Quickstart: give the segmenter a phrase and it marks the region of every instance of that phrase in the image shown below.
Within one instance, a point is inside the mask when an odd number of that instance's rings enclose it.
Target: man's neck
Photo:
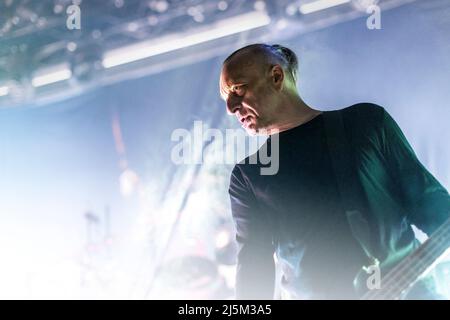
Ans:
[[[288,130],[306,123],[313,119],[317,116],[323,112],[312,108],[307,105],[298,97],[297,97],[294,102],[288,105],[283,111],[284,118],[278,121],[272,126],[270,130],[272,131],[280,132]]]

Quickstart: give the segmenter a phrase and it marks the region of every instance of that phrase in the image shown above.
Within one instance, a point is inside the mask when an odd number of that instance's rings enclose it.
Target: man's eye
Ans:
[[[236,93],[239,97],[240,96],[244,95],[245,91],[244,85],[238,85],[240,86],[235,86],[234,89],[235,95]]]

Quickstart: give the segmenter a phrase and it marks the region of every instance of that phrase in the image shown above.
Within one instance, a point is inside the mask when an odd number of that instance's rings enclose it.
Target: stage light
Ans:
[[[128,24],[127,29],[127,30],[131,32],[135,32],[139,29],[139,25],[137,23],[133,22],[132,22]]]
[[[157,16],[152,15],[148,17],[147,20],[147,21],[150,26],[154,26],[158,24],[158,20],[159,21]]]
[[[70,52],[74,52],[77,48],[77,44],[74,42],[69,42],[66,46],[67,50]]]
[[[326,9],[340,5],[351,2],[349,1],[351,0],[320,0],[301,5],[299,9],[302,14],[308,14]]]
[[[102,63],[105,68],[109,68],[147,58],[153,56],[183,48],[213,40],[241,32],[246,31],[270,24],[270,18],[265,12],[259,11],[252,12],[240,15],[220,21],[210,26],[205,27],[197,32],[187,34],[185,33],[178,33],[128,46],[112,50],[105,53]]]
[[[193,16],[194,21],[198,22],[199,23],[203,22],[204,20],[204,15],[200,13],[198,14]]]
[[[56,4],[53,9],[53,12],[56,14],[60,14],[63,10],[64,9],[63,5],[59,4]]]
[[[67,64],[64,64],[48,68],[37,73],[32,79],[32,85],[35,87],[39,87],[69,79],[71,77],[72,73],[68,65]]]
[[[120,190],[121,194],[125,197],[130,196],[137,188],[139,182],[139,178],[137,174],[133,171],[129,169],[126,169],[120,176],[119,180],[120,182]]]
[[[0,96],[5,96],[9,94],[9,87],[7,86],[3,86],[1,87],[0,88]]]
[[[156,0],[148,2],[148,6],[149,8],[160,13],[162,13],[168,10],[169,8],[169,4],[168,2],[164,0],[162,0],[154,1]]]
[[[221,249],[225,248],[230,242],[231,241],[231,237],[229,231],[225,229],[222,229],[216,234],[215,239],[216,248]]]
[[[219,1],[218,5],[218,9],[221,11],[225,11],[228,7],[228,3],[227,2],[222,0],[223,1]]]
[[[122,8],[124,5],[124,0],[115,0],[114,3],[115,7],[118,8]]]
[[[264,1],[260,0],[259,0],[254,3],[254,9],[258,11],[264,11],[266,7],[266,5]]]
[[[294,16],[297,13],[298,9],[297,5],[293,4],[291,4],[286,7],[286,14],[290,16]]]
[[[93,39],[98,39],[100,38],[102,34],[100,30],[96,29],[92,31],[91,35]]]

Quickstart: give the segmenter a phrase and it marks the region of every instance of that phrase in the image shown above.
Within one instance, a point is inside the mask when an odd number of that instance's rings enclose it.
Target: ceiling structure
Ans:
[[[0,3],[0,108],[31,104],[44,104],[50,101],[76,95],[96,87],[147,75],[222,54],[249,41],[267,41],[286,38],[366,15],[366,8],[376,3],[383,11],[417,0],[283,0],[274,1],[252,0],[92,0],[88,1],[76,0],[6,0]],[[76,28],[77,17],[80,29]],[[79,8],[79,15],[73,10]]]

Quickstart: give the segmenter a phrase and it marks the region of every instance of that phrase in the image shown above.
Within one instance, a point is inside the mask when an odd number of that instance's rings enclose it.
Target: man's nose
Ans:
[[[241,105],[240,101],[232,96],[230,96],[226,101],[227,110],[228,114],[233,115],[241,106]]]

